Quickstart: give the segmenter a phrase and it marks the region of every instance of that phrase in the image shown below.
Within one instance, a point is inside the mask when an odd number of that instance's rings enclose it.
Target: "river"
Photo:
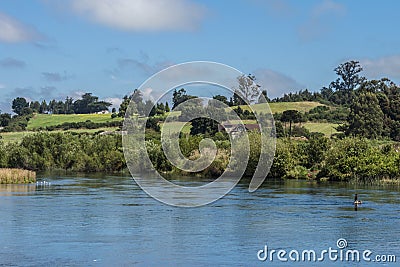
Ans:
[[[101,175],[39,175],[39,181],[49,182],[36,185],[0,185],[0,266],[133,266],[345,266],[396,266],[400,260],[400,187],[353,186],[342,184],[321,184],[304,181],[268,181],[254,193],[249,193],[245,184],[239,184],[225,197],[209,205],[197,208],[177,208],[160,203],[144,193],[130,177]],[[340,251],[345,254],[348,249],[361,252],[360,261],[346,261],[345,256],[340,260]],[[397,263],[376,263],[376,256],[396,256]],[[306,258],[302,260],[303,250],[315,250],[317,259],[311,263]],[[352,202],[355,192],[364,203],[355,211]],[[335,254],[322,256],[321,252],[330,248],[336,250],[338,258],[334,259]],[[283,250],[280,260],[276,254],[270,255],[271,250]],[[340,238],[348,245],[339,249],[337,242]],[[371,253],[364,261],[362,253],[369,249]],[[183,182],[194,186],[201,182]],[[293,249],[299,253],[298,261],[294,262],[296,255]],[[265,246],[267,246],[267,258],[265,258]]]

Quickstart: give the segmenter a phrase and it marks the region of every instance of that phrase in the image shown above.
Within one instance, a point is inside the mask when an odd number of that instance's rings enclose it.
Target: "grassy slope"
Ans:
[[[311,122],[307,122],[302,125],[306,128],[311,132],[319,132],[325,134],[325,136],[330,136],[333,134],[338,133],[338,132],[335,128],[340,124],[328,123],[323,123]]]
[[[59,114],[55,115],[45,114],[37,114],[29,121],[28,125],[27,130],[31,130],[36,128],[50,126],[58,125],[67,122],[83,122],[89,120],[96,123],[105,122],[115,120],[121,120],[123,119],[118,117],[111,120],[111,114],[71,114],[63,115]]]
[[[295,110],[299,111],[303,113],[310,110],[316,106],[320,106],[324,105],[318,102],[311,102],[306,101],[302,102],[289,102],[269,103],[270,110],[271,108],[272,113],[281,113],[286,110]],[[258,113],[264,112],[264,113],[268,111],[267,104],[256,104],[252,106],[253,110]],[[248,109],[247,106],[240,106],[244,109]]]
[[[41,127],[52,126],[61,124],[65,122],[80,122],[90,120],[93,122],[105,122],[113,120],[122,120],[122,118],[111,119],[111,114],[79,114],[59,115],[37,114],[28,123],[27,132],[1,133],[2,138],[6,142],[15,141],[19,141],[24,135],[33,133],[29,131]],[[322,104],[315,102],[282,102],[278,103],[268,103],[273,113],[280,113],[286,110],[293,109],[302,112],[308,111],[313,108]],[[323,123],[311,123],[309,122],[304,124],[306,128],[313,132],[321,132],[328,136],[337,132],[334,128],[337,124]],[[166,124],[163,130],[175,131],[178,130],[183,123],[179,122],[173,122],[175,123]],[[102,129],[85,130],[87,129],[70,130],[76,132],[85,132],[92,133],[101,130],[115,130],[115,128],[100,128]],[[255,104],[252,108],[257,112],[266,112],[266,104]],[[182,132],[190,132],[190,125],[185,125]],[[171,115],[175,116],[179,116],[181,112],[171,112]],[[250,121],[245,121],[245,123],[253,123]]]

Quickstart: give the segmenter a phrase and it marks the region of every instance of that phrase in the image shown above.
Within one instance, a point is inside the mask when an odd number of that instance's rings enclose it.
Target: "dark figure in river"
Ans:
[[[358,194],[355,194],[354,201],[354,208],[356,212],[358,207],[358,206],[362,204],[362,201],[360,200],[358,200]]]

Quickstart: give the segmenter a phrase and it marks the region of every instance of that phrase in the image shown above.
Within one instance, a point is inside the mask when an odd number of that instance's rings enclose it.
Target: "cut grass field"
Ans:
[[[53,126],[62,124],[68,122],[84,122],[89,120],[95,123],[99,123],[111,121],[119,121],[124,118],[119,117],[112,119],[110,114],[65,114],[67,115],[61,114],[36,114],[28,123],[27,130],[31,130],[36,129],[41,127],[44,128],[48,126]]]
[[[182,133],[190,133],[191,124],[190,123],[182,122],[169,122],[167,123],[162,123],[160,124],[161,128],[161,131],[168,134],[168,133],[172,133],[177,132],[182,128]]]
[[[304,101],[302,102],[287,102],[269,103],[269,105],[270,109],[273,114],[277,113],[281,113],[286,110],[296,110],[303,113],[308,111],[318,106],[322,106],[324,105],[318,102]],[[257,113],[266,113],[268,110],[267,105],[268,104],[265,103],[261,104],[256,104],[252,105],[253,110]],[[250,109],[246,106],[241,106],[244,110],[246,109]]]
[[[323,123],[311,122],[307,122],[302,125],[311,132],[319,132],[324,134],[325,136],[330,137],[331,135],[340,132],[335,129],[335,128],[339,126],[339,124],[331,123]]]

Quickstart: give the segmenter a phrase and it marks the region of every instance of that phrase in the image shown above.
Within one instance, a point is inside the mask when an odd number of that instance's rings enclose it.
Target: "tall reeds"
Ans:
[[[0,168],[0,184],[13,184],[30,183],[34,183],[36,180],[36,173],[33,171],[18,169],[4,168]]]

